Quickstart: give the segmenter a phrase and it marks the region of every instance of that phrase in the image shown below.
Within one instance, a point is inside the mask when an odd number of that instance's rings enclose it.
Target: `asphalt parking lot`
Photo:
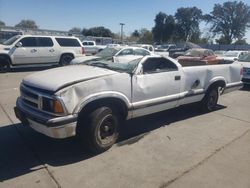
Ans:
[[[250,182],[250,89],[246,88],[220,97],[218,110],[211,113],[203,114],[198,111],[195,105],[190,105],[170,110],[125,122],[122,128],[118,143],[108,151],[102,154],[94,156],[83,151],[75,138],[60,140],[55,140],[35,132],[27,127],[23,127],[15,117],[13,110],[16,99],[19,94],[19,83],[23,77],[42,69],[19,69],[12,72],[0,74],[0,188],[29,187],[85,187],[109,188],[114,187],[154,187],[158,188],[173,187],[188,187],[192,188],[209,187],[243,187],[250,188]]]

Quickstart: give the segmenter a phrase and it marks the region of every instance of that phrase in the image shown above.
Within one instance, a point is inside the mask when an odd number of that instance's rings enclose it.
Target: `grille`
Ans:
[[[25,86],[21,85],[20,89],[21,97],[23,100],[23,101],[25,104],[34,108],[37,108],[38,110],[39,106],[39,95],[34,92],[34,91],[30,89]]]
[[[243,71],[243,75],[250,75],[250,68],[245,68],[244,66]]]
[[[244,78],[242,78],[242,82],[245,83],[250,83],[250,79]]]

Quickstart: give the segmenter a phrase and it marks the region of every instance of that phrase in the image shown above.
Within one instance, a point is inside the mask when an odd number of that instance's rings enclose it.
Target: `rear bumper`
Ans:
[[[17,118],[21,121],[23,125],[27,125],[34,129],[36,131],[53,138],[57,138],[60,139],[70,137],[75,135],[76,133],[77,116],[71,115],[59,117],[53,117],[43,114],[32,109],[26,107],[22,102],[20,98],[17,99],[16,107],[14,107],[15,114]]]
[[[242,82],[245,84],[250,84],[250,78],[242,78]]]

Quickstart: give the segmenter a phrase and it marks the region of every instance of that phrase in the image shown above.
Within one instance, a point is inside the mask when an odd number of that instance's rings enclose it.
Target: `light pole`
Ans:
[[[121,43],[123,43],[123,26],[126,24],[124,23],[120,23],[121,29]]]

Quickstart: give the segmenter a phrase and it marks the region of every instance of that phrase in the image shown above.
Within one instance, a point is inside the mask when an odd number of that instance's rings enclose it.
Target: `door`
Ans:
[[[36,63],[38,53],[37,42],[36,37],[25,37],[20,40],[17,42],[21,42],[22,45],[19,47],[14,47],[11,52],[13,57],[13,64],[29,64]]]
[[[38,48],[37,49],[38,51],[37,56],[38,54],[36,62],[39,63],[54,63],[58,62],[59,52],[58,48],[55,48],[54,44],[51,38],[49,37],[37,37],[37,44]]]
[[[133,111],[133,116],[135,117],[149,114],[157,112],[171,108],[177,106],[179,98],[181,78],[177,67],[174,63],[167,59],[159,57],[149,58],[142,64],[142,68],[139,74],[133,76],[132,81],[133,86],[132,101],[134,110]]]

